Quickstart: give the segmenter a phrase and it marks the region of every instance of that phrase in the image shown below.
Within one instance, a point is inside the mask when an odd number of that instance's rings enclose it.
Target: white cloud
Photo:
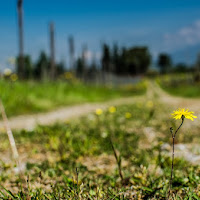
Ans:
[[[200,19],[190,25],[182,28],[177,31],[174,33],[166,33],[164,36],[164,47],[168,50],[173,50],[182,48],[187,46],[191,46],[196,44],[200,44]]]

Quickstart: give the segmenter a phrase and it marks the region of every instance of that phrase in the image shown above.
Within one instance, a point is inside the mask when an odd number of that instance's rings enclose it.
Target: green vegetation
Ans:
[[[170,85],[172,86],[161,85],[163,89],[167,91],[169,93],[176,96],[189,97],[200,97],[200,84],[189,85],[187,84],[182,84],[174,86]]]
[[[0,96],[5,106],[6,111],[9,116],[37,112],[50,110],[60,106],[76,104],[87,102],[95,102],[108,100],[116,98],[134,95],[142,94],[146,91],[146,86],[144,82],[138,84],[132,85],[127,85],[119,87],[115,87],[88,85],[81,83],[71,83],[63,81],[51,82],[37,82],[29,81],[25,82],[17,81],[6,81],[0,80]]]
[[[200,84],[199,82],[195,83],[191,74],[190,75],[186,75],[182,74],[183,75],[166,75],[159,78],[157,82],[158,82],[162,89],[166,90],[169,93],[176,96],[189,97],[200,97]]]
[[[80,119],[69,121],[63,124],[58,124],[51,126],[40,126],[32,131],[22,131],[14,133],[20,154],[27,161],[26,166],[25,174],[22,179],[12,171],[13,164],[6,164],[2,161],[0,165],[1,172],[0,179],[2,186],[0,197],[10,199],[86,199],[166,199],[168,192],[171,168],[171,155],[170,150],[164,148],[165,143],[171,144],[171,138],[169,127],[177,127],[180,123],[170,118],[169,107],[161,105],[157,102],[148,101],[146,102],[142,99],[132,105],[125,105],[117,107],[111,107],[104,112],[99,109],[95,112]],[[200,167],[191,164],[179,158],[175,157],[174,164],[174,174],[173,185],[174,199],[200,199],[200,187],[199,183],[200,175]],[[198,128],[195,126],[191,129],[184,128],[184,133],[177,135],[177,141],[183,143],[188,143],[194,140],[199,143]],[[4,156],[9,148],[8,140],[6,135],[1,135],[1,151]]]

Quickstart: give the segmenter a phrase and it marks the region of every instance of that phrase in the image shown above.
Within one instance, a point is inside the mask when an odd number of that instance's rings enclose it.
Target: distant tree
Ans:
[[[58,76],[63,74],[65,71],[65,67],[64,62],[61,61],[60,63],[56,64],[56,71]]]
[[[34,70],[34,77],[37,79],[47,79],[47,78],[49,75],[50,66],[50,62],[49,59],[44,51],[42,51],[39,56],[38,61],[36,63]]]
[[[70,36],[69,36],[68,40],[69,48],[69,52],[70,64],[70,68],[73,72],[75,69],[74,70],[75,66],[75,50],[74,39],[72,35]]]
[[[199,71],[200,69],[200,52],[197,56],[196,65],[196,67]]]
[[[27,54],[24,58],[24,76],[27,80],[28,79],[32,78],[33,72],[33,64],[30,56],[28,55]]]
[[[186,64],[184,63],[178,63],[174,68],[173,70],[174,72],[178,72],[182,73],[183,72],[187,72],[188,70],[188,68]]]
[[[90,66],[87,71],[87,76],[88,80],[93,80],[94,81],[98,72],[97,67],[95,61],[96,60],[93,60]]]
[[[102,50],[103,51],[102,54],[102,61],[101,59],[102,63],[102,71],[105,72],[109,72],[110,70],[111,57],[110,53],[110,49],[108,45],[106,44],[104,44]]]
[[[112,62],[114,67],[114,71],[112,71],[118,75],[130,75],[143,74],[147,71],[149,66],[151,63],[151,56],[147,47],[134,47],[127,49],[123,47],[119,52],[119,50],[117,45],[114,45],[112,56]]]
[[[28,79],[32,78],[33,72],[33,64],[30,56],[29,55],[25,55],[24,57],[23,55],[23,60],[24,64],[23,62],[24,67],[23,72],[23,79]],[[17,66],[19,66],[21,61],[20,59],[22,58],[18,57],[17,58]],[[22,78],[21,76],[20,78]]]
[[[169,72],[170,69],[172,65],[171,57],[167,54],[166,53],[162,53],[158,56],[158,60],[157,63],[160,69],[160,72],[163,73]]]
[[[120,72],[120,66],[119,59],[120,61],[119,49],[117,44],[114,44],[113,48],[112,59],[113,70],[112,71],[117,74],[121,73]]]
[[[127,50],[126,55],[125,57],[128,69],[128,73],[132,75],[140,74],[144,74],[147,70],[151,62],[151,56],[149,52],[147,47],[134,47]]]
[[[124,46],[121,50],[121,53],[119,57],[118,71],[117,74],[119,75],[123,75],[128,74],[128,68],[127,57],[126,59],[127,55],[127,51],[128,51]]]
[[[85,67],[84,62],[82,58],[78,58],[76,64],[76,73],[77,77],[82,78],[84,78],[82,76],[84,72],[85,68],[83,67]]]
[[[197,56],[197,58],[195,70],[194,78],[195,82],[200,82],[200,52]]]
[[[81,56],[82,63],[82,67],[81,74],[79,74],[82,79],[83,79],[87,78],[85,77],[86,75],[86,73],[88,66],[87,66],[88,64],[87,60],[88,62],[88,49],[87,44],[84,44],[82,47],[82,58]]]

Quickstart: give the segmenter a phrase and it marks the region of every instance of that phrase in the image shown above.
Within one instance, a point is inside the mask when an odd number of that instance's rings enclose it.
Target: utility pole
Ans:
[[[54,24],[55,23],[51,22],[49,27],[50,29],[50,76],[51,80],[54,80],[56,75],[55,59],[55,39],[54,28]]]
[[[18,0],[17,3],[18,18],[18,22],[19,38],[19,59],[18,63],[17,70],[19,77],[23,79],[24,77],[24,43],[23,26],[23,7],[22,9],[23,4],[23,0]]]

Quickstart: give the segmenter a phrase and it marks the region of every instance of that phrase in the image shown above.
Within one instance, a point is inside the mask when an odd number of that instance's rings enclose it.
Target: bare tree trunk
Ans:
[[[54,80],[56,76],[56,72],[55,59],[55,40],[54,35],[55,37],[54,30],[54,24],[52,21],[50,24],[50,76],[51,80]]]
[[[19,77],[23,79],[24,77],[24,43],[23,26],[23,10],[22,8],[23,4],[23,0],[18,0],[17,3],[18,18],[18,22],[19,36],[19,55],[18,68],[17,70]]]

